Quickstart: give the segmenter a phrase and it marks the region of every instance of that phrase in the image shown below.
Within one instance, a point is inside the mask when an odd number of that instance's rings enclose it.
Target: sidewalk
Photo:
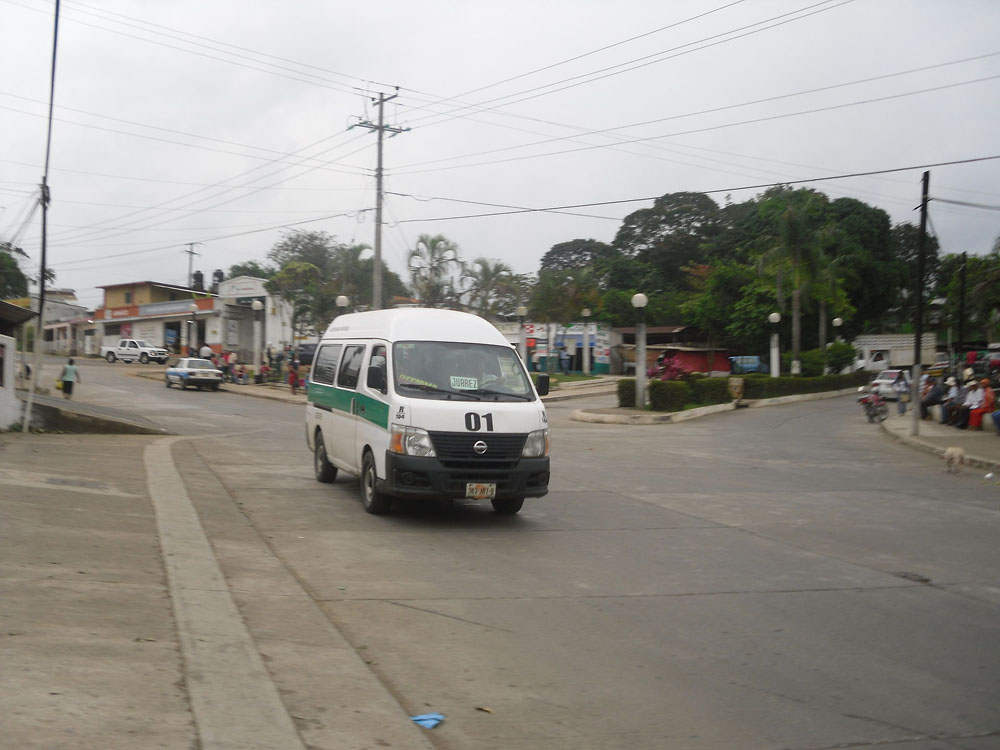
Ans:
[[[953,446],[961,447],[966,453],[966,464],[991,471],[1000,471],[1000,437],[992,430],[975,431],[963,430],[941,424],[933,420],[920,420],[919,425],[919,434],[915,436],[911,435],[913,427],[912,413],[908,412],[904,415],[893,415],[880,425],[883,431],[903,443],[922,450],[939,455],[948,447]],[[890,409],[895,409],[895,405],[890,405]]]

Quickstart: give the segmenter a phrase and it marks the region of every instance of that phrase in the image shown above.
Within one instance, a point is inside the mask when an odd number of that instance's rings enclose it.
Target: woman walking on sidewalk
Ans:
[[[81,382],[79,372],[77,367],[74,363],[74,359],[70,358],[64,367],[59,377],[63,384],[62,390],[65,399],[71,399],[75,382]]]
[[[899,415],[905,414],[906,408],[906,404],[909,399],[910,389],[902,370],[892,385],[892,389],[895,393],[897,398],[897,409]]]

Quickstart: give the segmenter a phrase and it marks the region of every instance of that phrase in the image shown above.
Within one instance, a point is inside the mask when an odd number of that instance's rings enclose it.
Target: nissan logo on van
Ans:
[[[481,455],[485,454],[488,448],[487,444],[484,441],[480,440],[473,444],[473,449],[477,454]]]

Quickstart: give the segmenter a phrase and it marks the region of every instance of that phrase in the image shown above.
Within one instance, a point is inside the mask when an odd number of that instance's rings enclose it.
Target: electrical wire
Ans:
[[[452,202],[490,207],[509,208],[527,211],[539,210],[543,211],[547,209],[536,209],[511,205],[436,196],[417,196],[412,194],[389,191],[384,191],[386,194],[401,197],[407,197],[421,202],[442,201]],[[566,215],[590,218],[612,220],[617,222],[620,221],[620,217],[615,217],[571,212],[567,211],[551,211],[554,213],[560,213]]]
[[[876,170],[777,182],[748,185],[697,191],[706,195],[751,190],[759,190],[777,186],[822,182],[851,178],[908,171],[919,169],[925,170],[930,168],[973,163],[1000,159],[1000,154],[982,157]],[[407,223],[489,217],[525,213],[547,212],[561,210],[654,201],[662,196],[646,196],[646,197],[593,202],[528,209],[521,209],[487,213],[400,220],[400,223]]]
[[[996,211],[1000,211],[1000,205],[992,205],[946,199],[942,198],[933,198],[932,196],[931,200],[941,203],[967,207],[977,208]]]
[[[897,99],[991,81],[1000,78],[999,74],[949,84],[833,105],[715,125],[640,138],[628,139],[624,143],[639,143],[692,134],[715,131],[743,125],[764,123],[787,118],[832,111]],[[601,144],[520,156],[462,165],[457,165],[418,170],[396,170],[396,175],[414,174],[480,166],[575,153],[605,148],[607,144]]]

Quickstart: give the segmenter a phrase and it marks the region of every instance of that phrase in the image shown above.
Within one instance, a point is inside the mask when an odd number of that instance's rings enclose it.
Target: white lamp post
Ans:
[[[261,345],[261,325],[259,312],[263,309],[264,305],[259,299],[255,299],[251,304],[251,308],[254,316],[253,325],[253,335],[254,339],[253,350],[253,363],[252,376],[255,383],[257,380],[257,376],[260,370],[260,363],[261,357],[260,353]]]
[[[519,322],[518,345],[518,351],[523,363],[527,363],[527,357],[526,340],[524,326],[524,319],[528,313],[527,306],[521,305],[516,308],[516,313]]]
[[[344,313],[345,309],[350,303],[349,298],[344,295],[338,295],[335,301],[336,305],[339,309],[338,315]]]
[[[781,321],[781,317],[780,313],[774,312],[768,315],[767,321],[771,324],[770,349],[770,371],[772,377],[779,377],[780,373],[779,342],[777,324]]]
[[[588,308],[584,308],[581,312],[584,321],[583,326],[582,349],[583,362],[582,366],[584,375],[590,375],[589,338],[589,318],[592,311]]]
[[[631,305],[637,309],[639,318],[636,334],[636,408],[645,409],[646,373],[646,330],[644,316],[644,310],[648,303],[648,297],[640,292],[632,296]]]
[[[190,354],[194,349],[197,330],[196,314],[198,310],[198,305],[193,301],[188,308],[191,314],[191,319],[189,327],[188,344],[188,353]],[[196,350],[194,354],[198,354]]]
[[[843,319],[840,317],[836,317],[832,320],[832,324],[834,328],[834,338],[835,342],[839,342],[839,329],[843,323]]]

